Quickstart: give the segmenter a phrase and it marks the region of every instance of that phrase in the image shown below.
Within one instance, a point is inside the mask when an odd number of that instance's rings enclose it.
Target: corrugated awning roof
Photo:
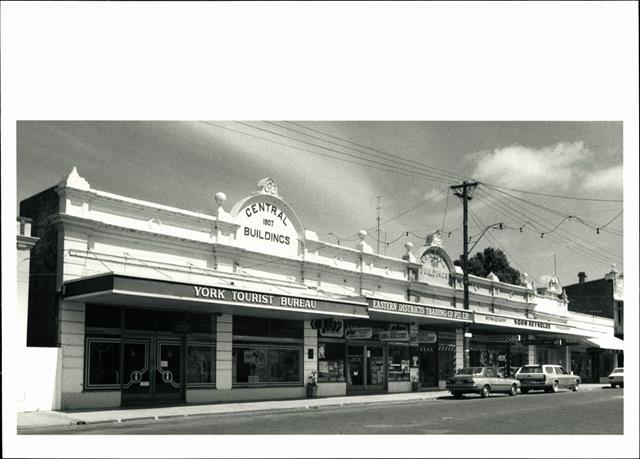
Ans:
[[[605,337],[592,337],[586,338],[586,341],[599,347],[604,349],[617,350],[624,351],[624,341],[620,339],[613,336],[607,336]]]

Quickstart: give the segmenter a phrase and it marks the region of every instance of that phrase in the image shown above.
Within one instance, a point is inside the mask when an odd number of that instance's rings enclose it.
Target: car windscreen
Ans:
[[[478,375],[482,374],[482,367],[474,367],[470,368],[465,368],[461,369],[456,373],[459,375]]]
[[[520,373],[542,373],[542,367],[536,366],[525,366],[520,369]]]
[[[617,368],[619,369],[614,369],[612,373],[623,373],[623,369],[621,369]]]

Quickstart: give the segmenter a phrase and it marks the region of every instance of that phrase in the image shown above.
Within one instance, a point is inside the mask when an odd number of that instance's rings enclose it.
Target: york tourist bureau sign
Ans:
[[[232,290],[214,287],[198,286],[193,286],[194,292],[196,298],[208,298],[213,300],[217,300],[231,302],[284,307],[315,310],[317,306],[317,300],[304,298],[277,295],[237,290]]]

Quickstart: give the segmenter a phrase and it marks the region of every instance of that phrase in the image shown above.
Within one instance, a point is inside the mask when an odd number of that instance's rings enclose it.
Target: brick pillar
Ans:
[[[304,324],[304,343],[303,356],[304,362],[303,369],[304,367],[303,382],[306,384],[310,375],[313,371],[317,371],[317,359],[318,337],[318,333],[316,329],[311,328],[310,321],[305,319]],[[313,354],[312,358],[309,358],[309,350],[312,350]]]
[[[233,318],[232,314],[218,314],[217,318],[216,337],[216,389],[231,389],[232,385],[232,330]]]

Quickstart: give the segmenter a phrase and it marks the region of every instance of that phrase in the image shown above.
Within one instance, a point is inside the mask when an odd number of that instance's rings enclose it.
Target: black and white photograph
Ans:
[[[2,4],[3,444],[5,457],[637,457],[638,151],[637,69],[624,73],[637,58],[637,23],[618,22],[638,7],[617,2],[526,4],[340,2],[76,3]],[[554,36],[539,41],[523,33],[541,26]],[[569,16],[579,21],[561,32],[556,29]],[[115,26],[124,32],[119,39],[103,34]]]

